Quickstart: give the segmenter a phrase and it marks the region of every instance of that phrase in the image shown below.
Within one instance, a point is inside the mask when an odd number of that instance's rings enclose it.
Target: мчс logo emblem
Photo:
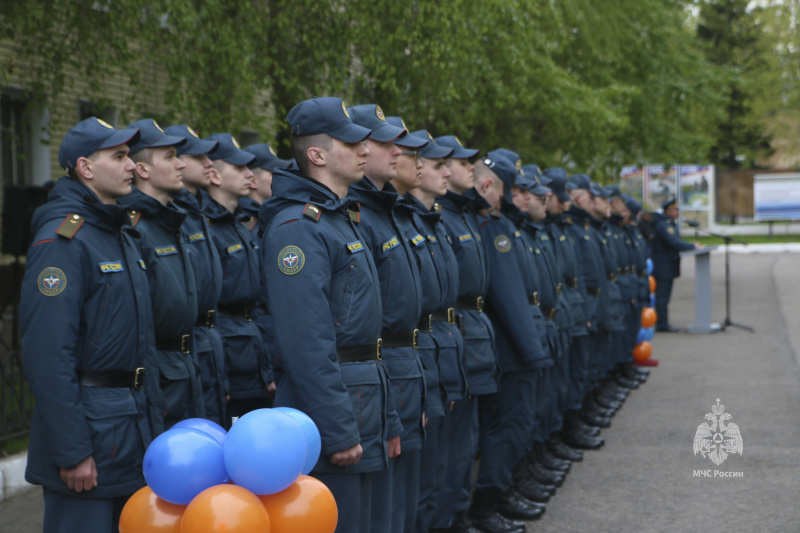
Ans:
[[[712,406],[712,411],[704,416],[708,421],[699,425],[694,438],[694,455],[700,454],[704,457],[708,457],[714,464],[719,465],[726,460],[729,454],[743,454],[743,440],[737,424],[726,422],[733,417],[730,413],[724,413],[724,405],[720,405],[720,399],[716,399],[716,405]]]

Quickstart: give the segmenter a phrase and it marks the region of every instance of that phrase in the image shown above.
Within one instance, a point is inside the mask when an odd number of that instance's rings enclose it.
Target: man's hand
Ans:
[[[60,468],[60,476],[63,482],[67,485],[69,489],[77,492],[88,491],[97,486],[97,472],[95,463],[92,456],[90,455],[75,467],[71,469]]]
[[[422,415],[423,427],[426,427],[428,423],[428,419],[425,413],[423,411]]]
[[[276,390],[276,385],[275,381],[271,381],[267,386],[266,391],[266,398],[270,398],[274,397]]]
[[[386,440],[387,446],[388,457],[391,458],[398,456],[401,454],[400,436],[399,435],[387,441]]]
[[[360,444],[358,444],[346,450],[340,451],[333,454],[330,457],[331,462],[336,465],[343,466],[355,464],[359,461],[363,453],[363,450]]]
[[[695,250],[698,250],[702,248],[703,247],[700,243],[696,242],[694,244]]]

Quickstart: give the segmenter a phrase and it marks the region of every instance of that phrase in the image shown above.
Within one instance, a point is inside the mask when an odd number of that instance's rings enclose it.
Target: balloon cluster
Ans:
[[[649,358],[652,353],[652,345],[650,344],[655,332],[655,326],[657,319],[657,315],[654,309],[655,303],[656,280],[652,274],[653,268],[653,263],[649,257],[646,264],[647,266],[646,272],[649,280],[650,296],[650,306],[642,309],[641,320],[641,327],[637,336],[636,343],[633,353],[635,361],[643,361]]]
[[[202,419],[189,419],[180,422],[153,440],[145,453],[143,468],[146,485],[130,498],[123,509],[119,525],[119,533],[295,533],[334,533],[338,520],[338,512],[333,495],[323,483],[307,475],[317,462],[321,449],[320,434],[314,422],[302,412],[291,408],[254,410],[241,417],[228,432],[213,422]]]

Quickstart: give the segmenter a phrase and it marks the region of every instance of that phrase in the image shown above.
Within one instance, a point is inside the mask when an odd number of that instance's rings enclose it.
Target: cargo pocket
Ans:
[[[126,391],[121,389],[113,394],[98,390],[82,396],[93,450],[92,455],[98,471],[98,485],[113,484],[115,475],[111,470],[127,469],[134,465],[141,465],[144,452],[143,446],[137,423],[138,413],[135,399]],[[108,479],[103,479],[105,474]]]
[[[383,433],[383,410],[384,396],[383,387],[375,364],[367,363],[342,363],[340,367],[342,380],[348,391],[352,406],[352,412],[358,424],[361,445],[363,452],[362,459],[375,458],[382,458],[384,454]]]
[[[440,375],[439,368],[436,361],[437,357],[437,349],[432,335],[423,332],[420,336],[427,335],[430,337],[425,342],[425,346],[421,346],[417,351],[424,374],[426,388],[425,403],[422,407],[428,417],[444,416],[444,410],[440,385]]]
[[[493,340],[488,325],[471,312],[464,312],[464,326],[465,358],[469,376],[478,375],[484,373],[493,373],[496,367],[493,346]]]
[[[384,350],[383,366],[389,379],[389,386],[392,390],[396,404],[397,411],[404,428],[403,435],[413,431],[420,424],[423,393],[423,380],[419,365],[414,357],[404,358],[387,357]]]
[[[169,357],[159,362],[158,372],[159,380],[158,385],[163,401],[161,413],[167,427],[187,417],[189,402],[192,395],[190,374],[184,362]]]

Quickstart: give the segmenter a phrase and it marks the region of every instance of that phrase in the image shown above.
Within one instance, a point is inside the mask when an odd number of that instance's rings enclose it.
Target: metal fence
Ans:
[[[2,403],[0,407],[0,444],[8,440],[29,434],[30,424],[33,412],[33,396],[24,375],[20,354],[14,350],[4,355],[0,355],[0,399]]]

